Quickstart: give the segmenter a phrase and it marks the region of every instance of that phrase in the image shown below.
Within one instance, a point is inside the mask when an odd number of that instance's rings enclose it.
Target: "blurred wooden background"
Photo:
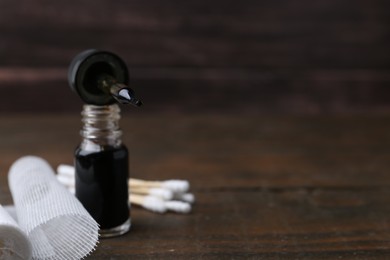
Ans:
[[[390,113],[390,2],[385,0],[303,0],[299,1],[277,0],[261,1],[253,0],[231,1],[187,1],[131,0],[107,1],[97,0],[20,1],[2,0],[0,4],[0,113],[21,112],[79,112],[81,103],[68,87],[66,79],[67,67],[71,59],[79,52],[88,48],[99,48],[115,52],[126,60],[130,68],[132,84],[146,105],[142,111],[195,112],[235,112],[315,114],[332,113]]]

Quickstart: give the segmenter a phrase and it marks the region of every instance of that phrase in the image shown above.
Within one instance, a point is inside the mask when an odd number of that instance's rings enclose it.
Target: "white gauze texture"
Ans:
[[[14,219],[10,216],[4,208],[0,204],[0,259],[31,259],[32,250],[30,242],[27,237],[24,233],[18,226]]]
[[[10,188],[14,201],[18,218],[18,223],[21,228],[27,235],[32,245],[32,257],[35,259],[82,259],[93,251],[98,241],[98,234],[99,228],[96,222],[83,207],[80,202],[57,181],[53,170],[46,161],[38,157],[31,156],[27,156],[19,159],[11,166],[8,178]]]

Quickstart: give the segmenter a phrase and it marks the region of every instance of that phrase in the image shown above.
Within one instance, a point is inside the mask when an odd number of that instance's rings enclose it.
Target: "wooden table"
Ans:
[[[121,237],[102,240],[90,259],[237,259],[241,258],[262,259],[390,259],[390,116],[362,117],[355,116],[321,117],[270,117],[250,115],[128,114],[121,120],[125,141],[131,151],[131,176],[148,179],[182,178],[190,180],[197,201],[190,215],[182,215],[170,213],[162,215],[151,213],[133,206],[131,214],[133,224],[131,232]],[[13,161],[24,155],[30,154],[42,156],[54,167],[61,163],[72,163],[73,150],[79,141],[80,117],[76,115],[31,115],[1,116],[0,125],[0,203],[5,204],[11,203],[12,199],[7,184],[7,171]]]

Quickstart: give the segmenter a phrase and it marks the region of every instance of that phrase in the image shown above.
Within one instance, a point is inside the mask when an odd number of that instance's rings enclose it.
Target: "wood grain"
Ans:
[[[125,116],[121,121],[125,142],[130,149],[131,175],[138,178],[155,179],[184,178],[189,180],[197,201],[190,215],[167,214],[163,215],[153,214],[136,207],[132,208],[133,227],[130,233],[118,238],[102,240],[91,259],[173,259],[219,259],[223,258],[282,259],[388,259],[390,255],[390,178],[388,172],[390,165],[390,120],[389,116],[363,117],[344,116],[332,117],[254,117],[247,115],[202,115],[145,114]],[[0,138],[2,159],[0,163],[0,202],[6,204],[12,201],[7,185],[6,173],[13,161],[23,155],[32,154],[44,157],[54,168],[60,163],[73,163],[73,150],[79,141],[78,132],[80,125],[78,116],[2,116],[0,122]]]

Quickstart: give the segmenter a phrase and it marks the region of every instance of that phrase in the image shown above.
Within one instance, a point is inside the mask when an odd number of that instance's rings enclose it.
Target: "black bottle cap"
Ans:
[[[128,85],[129,81],[129,75],[127,67],[124,61],[116,55],[110,52],[92,49],[81,52],[73,59],[68,70],[68,81],[71,89],[77,93],[85,103],[95,105],[109,105],[114,103],[117,101],[111,95],[98,87],[98,76],[105,74],[111,76],[117,80],[117,82]]]

